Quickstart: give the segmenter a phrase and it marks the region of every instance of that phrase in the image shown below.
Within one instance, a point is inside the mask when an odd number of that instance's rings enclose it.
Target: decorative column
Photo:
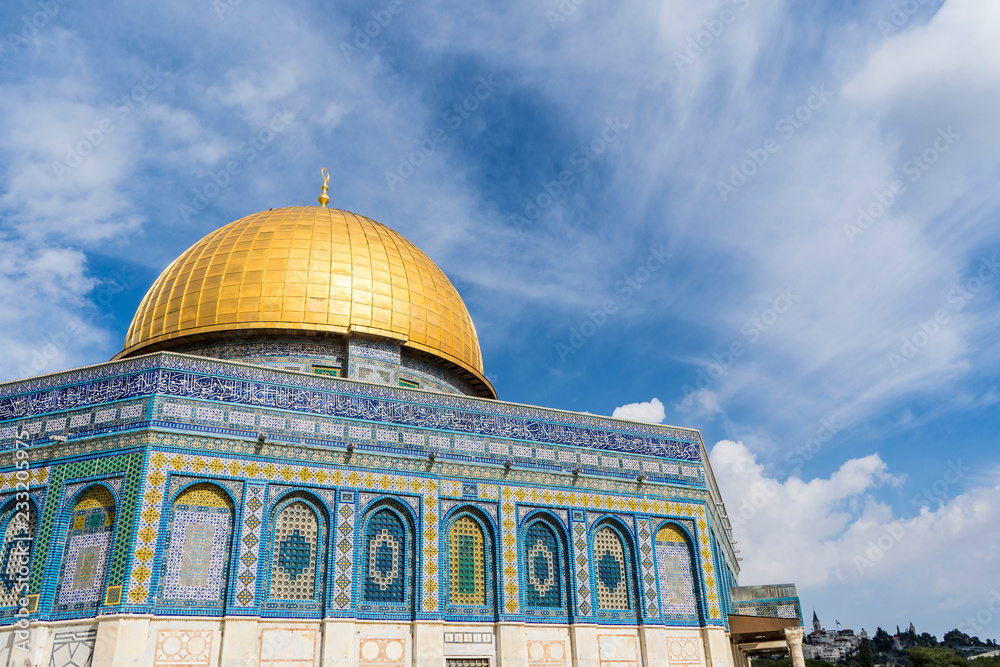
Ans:
[[[802,627],[794,627],[792,628],[785,628],[784,632],[789,653],[792,663],[792,667],[805,667],[804,657],[802,647],[804,632]]]

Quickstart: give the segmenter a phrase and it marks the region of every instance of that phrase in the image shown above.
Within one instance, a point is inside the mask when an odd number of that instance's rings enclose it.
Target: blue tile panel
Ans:
[[[364,594],[365,602],[376,604],[404,604],[407,579],[407,560],[406,535],[401,521],[387,508],[375,513],[369,521],[366,533],[364,557]]]
[[[235,595],[230,602],[229,614],[253,614],[259,598],[259,583],[257,574],[260,568],[260,551],[263,521],[264,500],[267,488],[265,484],[247,484],[243,513],[243,520],[240,533]]]
[[[56,592],[54,611],[59,612],[76,612],[96,610],[102,603],[113,529],[115,521],[115,505],[112,495],[103,487],[95,487],[77,500],[74,510],[69,518],[67,544]]]
[[[593,536],[593,544],[592,553],[597,605],[598,610],[627,610],[631,608],[629,573],[629,567],[621,537],[611,526],[603,526]]]
[[[0,421],[56,412],[154,394],[191,398],[204,398],[339,417],[346,417],[407,426],[430,426],[451,431],[661,457],[700,462],[701,446],[697,432],[635,423],[626,424],[596,416],[557,412],[514,404],[441,394],[431,394],[290,373],[246,365],[166,353],[160,353],[71,372],[0,385]]]
[[[691,542],[703,543],[695,532],[706,514],[702,504],[562,489],[541,478],[530,486],[477,481],[477,499],[467,498],[469,481],[431,475],[383,473],[347,465],[303,465],[251,455],[232,458],[196,447],[150,452],[139,539],[150,540],[154,561],[143,555],[147,548],[141,540],[134,549],[133,579],[146,563],[174,563],[177,567],[163,567],[156,606],[140,605],[135,582],[126,589],[126,611],[217,615],[225,584],[233,510],[223,488],[247,478],[240,515],[239,552],[230,559],[240,568],[256,540],[263,540],[262,590],[253,580],[234,582],[234,598],[242,591],[265,591],[263,602],[249,601],[245,608],[269,617],[315,618],[321,605],[329,615],[412,618],[416,582],[420,580],[419,618],[477,619],[497,618],[543,622],[570,620],[562,605],[574,604],[573,620],[606,624],[657,623],[692,625],[684,619],[701,595],[692,577],[711,578],[704,558],[691,559]],[[504,591],[504,614],[497,613],[496,563],[502,553],[492,535],[501,514],[490,502],[502,496],[509,498],[515,519],[522,501],[528,506],[524,528],[501,529],[503,551],[514,548],[514,602],[520,593],[523,608],[511,607]],[[632,514],[640,509],[689,516],[691,536],[684,545],[672,534],[655,539],[656,586],[652,594],[645,589],[648,569],[644,564],[648,515]],[[217,474],[215,502],[198,502],[181,494],[178,501],[157,500],[166,488],[198,488],[197,472]],[[331,542],[320,536],[326,524],[314,507],[294,518],[290,509],[306,509],[303,494],[327,493],[337,532]],[[421,557],[415,560],[411,530],[398,509],[390,513],[380,504],[392,501],[413,514],[423,536]],[[269,488],[284,499],[268,513],[272,526],[258,533],[256,524]],[[323,593],[320,563],[330,548],[339,565],[333,574],[331,594]],[[89,510],[80,512],[76,531],[106,528],[110,514],[91,520]],[[447,497],[444,535],[429,527],[437,524],[437,492]],[[572,562],[567,563],[557,526],[570,525]],[[163,534],[156,538],[156,508],[167,505]],[[612,514],[578,509],[568,503],[592,507],[599,504],[622,509]],[[295,588],[308,582],[297,594],[274,597],[275,584]],[[354,526],[354,517],[359,500],[366,509],[359,528]],[[99,550],[83,553],[100,571]],[[634,519],[637,536],[609,519],[629,524]],[[437,581],[443,588],[445,607],[438,608]],[[659,596],[663,599],[662,619],[652,610]],[[96,585],[89,596],[95,613],[99,596]],[[719,616],[706,619],[706,624],[721,624]],[[401,605],[398,582],[406,582]],[[181,482],[165,483],[172,474]],[[373,542],[375,569],[370,569]],[[55,613],[70,609],[53,605]],[[702,598],[708,610],[714,601]],[[665,525],[662,517],[652,525]]]
[[[215,485],[199,484],[181,494],[171,509],[167,536],[164,543],[166,554],[163,564],[160,604],[164,606],[218,613],[223,612],[230,557],[230,539],[233,511],[226,495]]]
[[[542,520],[535,520],[526,531],[522,548],[525,554],[526,591],[525,598],[526,605],[533,607],[562,608],[562,598],[562,571],[566,568],[554,531]]]
[[[665,621],[677,621],[694,622],[698,620],[692,564],[689,544],[681,529],[669,524],[657,532],[655,543],[656,558],[662,614]]]
[[[471,506],[472,512],[457,510],[448,517],[447,546],[442,555],[441,567],[445,574],[445,618],[449,620],[462,620],[468,622],[488,622],[496,619],[496,600],[495,569],[496,547],[489,528],[489,520]]]
[[[14,446],[17,433],[25,434],[31,444],[51,443],[51,436],[83,437],[114,432],[142,430],[149,427],[211,433],[246,438],[264,433],[271,439],[284,442],[339,447],[348,441],[357,448],[424,456],[432,452],[444,459],[501,464],[509,461],[525,468],[559,471],[576,468],[590,475],[631,480],[641,473],[650,480],[703,488],[703,472],[700,462],[660,458],[639,453],[623,455],[613,452],[598,453],[569,443],[561,445],[494,437],[483,437],[445,431],[429,431],[423,426],[407,427],[282,410],[268,409],[218,400],[197,400],[158,396],[153,399],[127,400],[63,412],[56,416],[44,416],[10,421],[0,426],[0,451]]]
[[[322,535],[319,518],[315,510],[302,500],[295,500],[284,505],[277,514],[273,535],[273,551],[269,598],[277,600],[304,601],[318,601],[319,591],[318,561],[320,539]]]
[[[742,615],[791,619],[802,619],[800,603],[797,597],[761,599],[750,601],[732,602],[732,613],[736,615]]]

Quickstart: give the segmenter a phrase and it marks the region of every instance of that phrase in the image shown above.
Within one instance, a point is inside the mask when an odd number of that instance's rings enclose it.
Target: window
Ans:
[[[419,389],[420,385],[419,382],[403,378],[399,378],[399,386],[404,388],[413,389]]]
[[[449,562],[450,604],[455,605],[486,605],[485,555],[484,536],[482,529],[476,521],[469,516],[462,516],[453,522],[449,535]]]
[[[561,567],[559,543],[553,530],[543,520],[536,520],[525,532],[524,544],[525,572],[526,589],[525,599],[528,606],[557,608],[562,606],[561,587]]]
[[[103,598],[104,586],[115,516],[115,501],[110,491],[102,486],[94,486],[80,497],[71,514],[56,600],[55,611],[60,612],[90,610],[99,607]]]
[[[276,599],[303,601],[317,601],[317,571],[320,565],[318,547],[321,527],[317,514],[309,504],[299,499],[285,505],[279,512],[275,521],[270,586],[270,597]]]
[[[313,365],[312,370],[313,374],[330,376],[333,377],[341,377],[341,370],[339,367],[321,366]]]
[[[697,611],[695,603],[692,565],[688,541],[684,533],[677,525],[665,524],[657,532],[655,540],[655,549],[660,590],[661,608],[664,616],[679,620],[696,620]]]
[[[212,484],[202,483],[186,488],[174,501],[170,513],[161,597],[162,604],[169,606],[194,607],[221,610],[224,605],[228,567],[233,509],[230,499],[220,488]]]
[[[594,534],[593,543],[594,568],[599,609],[610,610],[625,610],[630,609],[628,578],[628,564],[621,538],[615,530],[609,526],[604,526]]]
[[[403,604],[406,600],[407,552],[406,543],[406,535],[403,524],[397,516],[389,509],[383,509],[378,511],[370,518],[366,532],[365,549],[362,555],[364,588],[364,598],[366,602],[377,604]]]

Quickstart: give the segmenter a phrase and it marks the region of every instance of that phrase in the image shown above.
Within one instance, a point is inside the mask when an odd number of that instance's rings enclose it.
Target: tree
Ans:
[[[859,644],[859,651],[858,653],[861,667],[874,667],[874,661],[871,642],[867,639],[862,639]]]
[[[914,667],[967,667],[969,661],[955,653],[952,649],[940,647],[936,648],[922,647],[910,647],[905,652],[912,662]]]
[[[951,648],[973,645],[970,636],[956,629],[945,633],[942,643],[945,646]]]
[[[892,650],[893,644],[892,637],[882,628],[878,627],[876,632],[872,641],[872,646],[875,651],[881,653],[887,653]]]

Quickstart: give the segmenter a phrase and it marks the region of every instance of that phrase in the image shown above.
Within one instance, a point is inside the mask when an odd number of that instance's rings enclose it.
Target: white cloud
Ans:
[[[622,419],[655,423],[662,423],[665,418],[665,409],[663,404],[658,398],[654,397],[650,401],[628,404],[615,408],[612,417]]]
[[[865,599],[874,590],[882,591],[865,614],[875,622],[887,622],[876,613],[896,612],[902,604],[920,608],[974,608],[983,604],[979,582],[992,581],[1000,564],[1000,543],[991,537],[1000,518],[1000,471],[976,472],[959,460],[941,462],[939,479],[923,488],[909,488],[904,479],[893,474],[878,454],[848,460],[828,477],[776,479],[742,442],[719,441],[709,453],[743,559],[740,583],[795,582],[805,596]],[[899,487],[903,511],[875,498],[880,487]]]
[[[5,350],[0,360],[0,381],[30,377],[103,360],[93,358],[94,350],[108,349],[109,336],[94,320],[98,313],[95,308],[86,306],[88,299],[99,286],[97,280],[86,272],[84,255],[76,250],[56,248],[8,238],[3,240],[3,252],[0,256],[0,322],[5,323],[0,332],[0,349]]]
[[[991,152],[1000,137],[988,127],[995,121],[994,111],[1000,100],[1000,59],[995,56],[995,39],[1000,29],[1000,5],[969,0],[948,0],[926,24],[912,27],[890,37],[871,56],[863,69],[843,87],[845,96],[867,109],[900,122],[904,131],[923,125],[947,124],[964,133],[974,133],[980,138],[968,149],[983,153]]]
[[[689,415],[693,419],[706,418],[723,412],[719,404],[717,398],[714,392],[706,388],[702,388],[687,394],[677,407],[677,409]]]

